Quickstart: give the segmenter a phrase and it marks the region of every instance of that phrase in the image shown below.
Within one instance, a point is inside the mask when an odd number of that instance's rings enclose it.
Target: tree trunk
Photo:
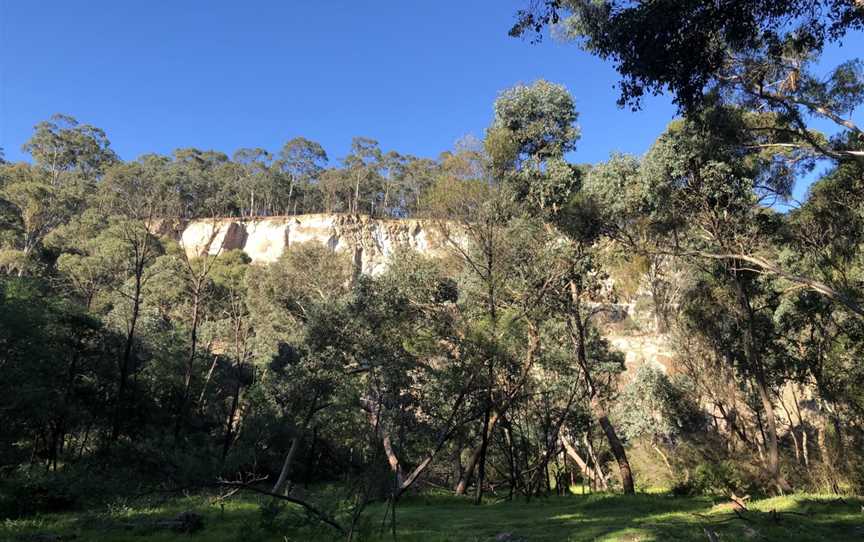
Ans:
[[[292,443],[286,456],[279,476],[271,491],[273,493],[282,494],[288,482],[293,462],[299,450],[302,439],[302,434],[298,433],[292,441]]]
[[[477,472],[477,483],[475,487],[474,498],[474,504],[479,504],[483,499],[483,482],[486,477],[486,451],[489,447],[489,439],[492,437],[493,427],[491,423],[492,407],[492,366],[490,362],[489,369],[489,393],[487,399],[486,412],[483,417],[483,432],[481,435],[479,460]]]
[[[234,434],[234,422],[239,404],[241,384],[239,379],[239,375],[236,375],[238,379],[232,396],[232,401],[227,420],[225,433],[223,442],[222,459],[224,461],[227,455],[233,440]]]
[[[793,440],[794,450],[796,462],[800,464],[802,463],[801,453],[800,450],[801,444],[798,437],[795,423],[789,410],[786,406],[781,395],[778,399],[781,406],[786,414],[789,424],[789,433]]]
[[[605,477],[598,475],[579,454],[572,442],[565,436],[561,435],[560,438],[565,450],[567,454],[577,465],[584,476],[590,480],[598,479],[601,483],[601,486],[604,491],[609,489]]]
[[[129,368],[134,344],[137,321],[139,316],[142,284],[143,262],[136,271],[132,311],[130,321],[124,346],[124,350],[120,365],[120,370],[118,387],[115,404],[110,442],[114,442],[118,439],[121,432],[121,426],[122,410],[127,384]]]
[[[383,427],[379,426],[379,430],[382,434],[382,442],[385,454],[390,468],[394,475],[396,480],[395,485],[397,488],[402,486],[404,481],[404,476],[400,462],[393,448],[389,432],[384,429]]]
[[[175,441],[178,437],[185,418],[191,390],[191,383],[194,371],[194,363],[197,351],[198,332],[200,308],[200,285],[196,284],[193,293],[193,299],[192,314],[190,336],[190,346],[184,373],[184,380],[182,393],[178,409],[175,430]]]
[[[804,424],[800,408],[799,401],[793,386],[791,390],[795,408],[796,415],[801,433],[802,437],[802,441],[801,445],[802,449],[804,464],[809,474],[810,470],[809,465],[808,432]]]
[[[652,447],[657,453],[661,458],[663,462],[671,474],[674,475],[674,470],[671,464],[668,459],[667,455],[663,451],[659,444],[652,442]]]
[[[630,465],[624,448],[604,410],[600,409],[599,411],[594,410],[598,414],[598,420],[603,430],[618,465],[624,494],[629,495],[635,494],[635,490],[633,477]]]
[[[213,360],[204,381],[202,385],[202,389],[197,402],[197,408],[203,412],[205,405],[205,396],[207,387],[211,379],[216,366],[219,359],[219,355],[214,355]]]
[[[458,495],[465,495],[468,485],[470,485],[476,467],[480,459],[482,444],[475,448],[468,460],[464,468],[463,473],[456,487],[455,492]],[[499,416],[497,412],[492,414],[487,426],[485,428],[487,433],[491,434],[497,424]]]
[[[778,440],[774,407],[766,380],[761,358],[756,343],[756,337],[753,311],[746,291],[738,276],[733,276],[734,282],[736,286],[740,308],[746,320],[744,331],[745,346],[749,363],[751,368],[764,415],[766,466],[769,474],[772,478],[778,491],[782,493],[790,491],[791,487],[780,472]]]
[[[608,490],[608,478],[595,452],[590,435],[586,432],[583,436],[583,440],[589,455],[590,460],[593,465],[593,471],[598,478],[592,480],[592,490],[596,490],[596,486],[598,481],[600,482],[601,486],[604,490]]]
[[[836,494],[840,493],[839,484],[837,483],[834,459],[828,446],[827,437],[827,421],[823,414],[822,419],[817,431],[817,444],[820,452],[821,460],[827,473],[829,483],[831,487],[831,491]]]
[[[572,310],[570,328],[572,341],[575,347],[578,361],[583,371],[591,400],[592,410],[603,430],[618,465],[623,490],[625,494],[635,494],[635,485],[633,476],[625,450],[615,430],[608,417],[593,381],[585,347],[586,335],[585,324],[582,319],[581,312],[581,288],[576,281],[570,281],[570,287]]]

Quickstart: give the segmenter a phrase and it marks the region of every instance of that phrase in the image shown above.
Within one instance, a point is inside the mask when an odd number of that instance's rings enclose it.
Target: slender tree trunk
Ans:
[[[506,418],[502,424],[507,447],[506,449],[508,464],[510,484],[508,499],[512,500],[515,492],[519,485],[519,478],[517,470],[517,453],[514,441],[511,422],[510,424]]]
[[[191,320],[190,341],[190,346],[185,368],[183,387],[181,398],[178,409],[175,427],[175,441],[178,437],[185,418],[191,390],[191,384],[194,371],[194,365],[197,352],[198,332],[200,308],[200,284],[196,284],[193,291],[192,316]]]
[[[594,474],[598,477],[592,480],[593,484],[592,490],[596,490],[597,483],[599,481],[603,490],[608,490],[608,477],[604,471],[602,466],[596,453],[592,442],[592,438],[589,432],[586,432],[583,436],[583,440],[594,470]]]
[[[625,450],[606,412],[593,381],[585,347],[586,335],[585,324],[582,319],[581,312],[581,289],[575,280],[570,282],[571,301],[573,306],[571,321],[571,337],[576,348],[577,359],[583,371],[591,400],[591,408],[602,428],[618,465],[623,490],[625,494],[635,494],[635,485],[633,475]]]
[[[395,477],[396,483],[396,488],[401,487],[404,481],[404,477],[400,461],[393,447],[389,432],[382,427],[378,428],[382,433],[382,442],[384,450],[389,466]]]
[[[239,378],[237,374],[237,380],[234,391],[232,395],[232,401],[227,420],[225,433],[223,442],[222,459],[224,462],[232,443],[234,435],[234,422],[239,404],[241,385]]]
[[[801,464],[802,460],[800,450],[801,445],[798,437],[794,420],[790,411],[786,406],[782,396],[778,396],[778,400],[786,415],[789,423],[789,432],[793,440],[794,450],[796,461],[797,463]]]
[[[488,448],[488,444],[494,430],[494,426],[498,419],[498,415],[493,413],[493,396],[492,391],[494,384],[494,358],[489,360],[486,406],[484,414],[484,421],[479,452],[477,482],[475,488],[475,504],[481,504],[483,494],[485,477],[486,457]],[[496,320],[494,305],[489,313],[493,315],[493,321]],[[494,298],[490,294],[490,299]]]
[[[300,428],[298,428],[285,459],[279,476],[271,491],[273,493],[280,493],[284,490],[290,475],[292,466],[309,426],[315,413],[319,395],[315,394]]]
[[[669,471],[670,473],[674,475],[674,470],[667,456],[663,451],[659,444],[656,442],[652,442],[652,447],[657,453],[661,458],[663,462]]]
[[[491,404],[487,406],[484,416],[484,424],[479,451],[478,474],[475,489],[475,504],[479,504],[482,502],[483,490],[483,486],[485,478],[485,467],[488,444],[493,428],[490,422],[490,416]],[[492,384],[490,383],[490,389]]]
[[[76,341],[76,344],[71,354],[71,358],[64,395],[64,405],[55,421],[51,449],[51,459],[53,468],[56,472],[58,456],[62,452],[66,434],[66,427],[68,411],[72,400],[74,384],[77,373],[77,369],[80,345],[80,341]]]
[[[618,465],[624,494],[630,495],[635,494],[635,490],[633,477],[630,465],[624,448],[605,412],[605,409],[599,408],[595,408],[595,413],[602,428]]]
[[[455,492],[458,495],[463,495],[465,494],[474,474],[474,471],[479,461],[481,452],[481,445],[478,445],[471,454],[464,468],[463,473],[456,487]],[[491,433],[494,429],[498,420],[498,414],[494,412],[487,426],[484,422],[484,427],[487,433]]]
[[[763,375],[761,374],[756,377],[757,390],[762,403],[762,407],[765,412],[765,425],[767,441],[766,446],[767,465],[769,472],[772,476],[778,489],[781,493],[790,491],[791,487],[782,475],[780,471],[779,458],[779,450],[776,423],[776,419],[773,408],[773,403]]]
[[[118,388],[116,396],[111,435],[110,441],[115,443],[121,433],[122,415],[123,406],[127,384],[130,363],[132,355],[136,328],[140,310],[143,267],[143,262],[138,267],[136,271],[132,311],[125,341],[123,354],[120,364],[120,370]]]
[[[756,343],[756,337],[753,311],[746,290],[736,275],[733,279],[737,290],[740,307],[746,320],[744,328],[744,336],[747,354],[764,415],[765,442],[766,454],[766,467],[778,490],[781,494],[790,491],[791,487],[780,472],[778,440],[774,407],[764,372],[762,361]]]
[[[837,458],[840,465],[841,469],[845,469],[846,465],[846,452],[844,438],[844,430],[840,418],[837,414],[832,412],[831,417],[832,423],[834,427],[837,443]]]
[[[809,460],[808,437],[808,431],[804,424],[801,412],[798,398],[795,392],[794,385],[791,389],[796,415],[798,422],[798,426],[800,429],[802,437],[802,441],[801,445],[804,463],[809,475],[810,469]]]
[[[596,472],[579,454],[572,442],[566,437],[561,435],[561,441],[567,454],[576,464],[578,466],[584,477],[590,480],[599,480],[604,491],[608,489],[608,485],[604,477]]]
[[[822,462],[827,473],[831,491],[836,494],[840,493],[838,482],[837,484],[835,465],[834,459],[828,445],[827,438],[827,421],[823,413],[821,422],[817,430],[817,442]]]
[[[207,387],[211,379],[219,358],[219,355],[214,355],[213,360],[204,381],[202,385],[202,389],[197,402],[197,407],[199,411],[203,411],[205,404],[205,395]]]
[[[287,454],[285,458],[278,478],[271,491],[273,493],[281,494],[285,489],[289,480],[293,463],[299,450],[302,439],[302,434],[298,433],[294,438]]]

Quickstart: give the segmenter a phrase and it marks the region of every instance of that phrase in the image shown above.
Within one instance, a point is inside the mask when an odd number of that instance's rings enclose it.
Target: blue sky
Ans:
[[[542,78],[566,85],[576,98],[583,138],[573,159],[582,163],[603,160],[613,151],[643,153],[676,113],[667,97],[647,99],[641,113],[616,108],[615,73],[611,66],[578,50],[575,46],[546,40],[538,46],[506,36],[522,0],[413,2],[401,1],[230,2],[197,0],[124,2],[99,0],[78,1],[0,0],[0,146],[11,161],[25,158],[20,149],[36,123],[59,111],[104,129],[121,158],[132,159],[146,152],[168,153],[176,147],[196,147],[231,152],[242,147],[262,147],[275,152],[290,137],[302,136],[319,141],[335,160],[345,155],[353,135],[377,138],[384,149],[433,157],[466,134],[480,135],[488,124],[495,95],[505,87]],[[829,58],[847,58],[864,49],[864,39],[855,35],[840,53],[830,51]]]

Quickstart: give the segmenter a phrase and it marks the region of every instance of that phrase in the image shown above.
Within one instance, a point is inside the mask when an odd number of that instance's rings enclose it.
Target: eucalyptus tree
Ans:
[[[791,374],[802,401],[808,389],[816,401],[815,422],[821,455],[834,488],[840,485],[839,475],[848,473],[848,464],[844,464],[842,450],[861,436],[860,425],[862,411],[861,392],[861,364],[856,361],[862,338],[862,322],[816,292],[799,289],[785,295],[774,316],[789,356],[796,362]],[[811,186],[807,200],[797,209],[789,213],[790,230],[795,233],[783,235],[788,247],[784,255],[784,264],[796,272],[832,282],[849,295],[860,289],[862,268],[860,249],[862,241],[862,206],[860,185],[864,176],[861,165],[846,162],[829,171]],[[795,442],[807,459],[807,427],[796,405],[797,423],[791,422],[793,435],[797,430],[801,442]],[[829,450],[827,434],[834,434],[834,451]]]
[[[238,206],[237,195],[238,180],[242,176],[224,153],[193,148],[178,148],[172,154],[173,161],[165,166],[171,180],[172,192],[180,198],[181,205],[178,211],[178,215],[185,218],[210,217],[233,215],[240,213],[245,197]]]
[[[698,432],[705,423],[706,419],[699,406],[693,402],[693,396],[688,388],[689,382],[680,378],[671,378],[661,369],[648,365],[642,365],[637,370],[631,381],[623,388],[613,416],[619,421],[622,430],[629,440],[644,438],[658,454],[669,470],[673,468],[663,448],[673,448],[685,435]]]
[[[352,208],[352,204],[355,194],[355,180],[347,169],[343,168],[332,167],[325,170],[320,174],[317,186],[319,194],[321,206],[321,211],[328,213],[341,212],[350,212]]]
[[[347,267],[331,265],[345,258],[330,255],[328,269],[344,269],[340,280],[324,293],[313,286],[307,290],[300,274],[289,290],[302,293],[286,304],[303,325],[300,363],[316,364],[332,377],[324,403],[333,405],[321,414],[327,421],[323,430],[342,446],[359,447],[366,457],[380,458],[390,474],[380,488],[392,505],[424,475],[456,432],[477,415],[467,408],[475,389],[477,366],[474,357],[468,354],[458,310],[454,304],[456,291],[438,263],[407,251],[397,255],[388,271],[379,277],[357,276],[350,290],[346,289]],[[374,435],[371,451],[362,434]],[[307,413],[301,407],[298,418],[305,425]],[[296,391],[307,396],[301,403],[308,404],[309,388]],[[327,248],[310,248],[311,253],[326,254]]]
[[[609,415],[610,403],[616,389],[617,377],[623,370],[623,359],[614,352],[610,352],[602,341],[598,342],[592,320],[601,313],[610,300],[604,295],[603,282],[607,275],[597,266],[594,246],[598,238],[598,219],[595,215],[593,205],[577,199],[558,220],[558,225],[568,234],[574,255],[571,260],[565,285],[556,292],[559,298],[559,310],[565,320],[567,334],[571,343],[575,360],[581,370],[590,410],[600,426],[618,465],[623,490],[627,495],[635,492],[634,476],[623,444]]]
[[[440,164],[431,159],[407,156],[402,168],[399,180],[400,204],[401,208],[399,216],[408,217],[418,215],[425,203],[425,197],[440,171]]]
[[[273,486],[273,493],[285,492],[292,482],[298,456],[311,429],[331,406],[340,384],[339,379],[344,377],[339,364],[334,362],[333,357],[308,346],[307,336],[309,323],[324,313],[339,309],[348,294],[353,274],[350,260],[345,254],[335,253],[323,245],[311,243],[293,246],[278,261],[263,268],[251,268],[248,272],[246,301],[257,337],[259,356],[269,354],[268,377],[265,384],[269,396],[274,398],[284,419],[285,432],[290,438],[290,446],[285,453],[280,472]]]
[[[118,161],[116,154],[110,148],[110,143],[104,131],[88,124],[79,124],[73,117],[58,114],[36,125],[33,136],[22,146],[23,150],[32,156],[37,167],[47,172],[50,185],[57,187],[67,181],[63,178],[76,176],[90,183],[95,182],[104,172],[106,168]]]
[[[505,263],[500,299],[501,303],[502,357],[495,384],[495,417],[503,431],[503,452],[508,459],[511,495],[518,490],[528,497],[550,488],[548,467],[558,454],[560,438],[574,419],[587,393],[580,377],[581,368],[573,363],[572,349],[563,332],[558,293],[565,288],[571,277],[572,259],[578,256],[570,243],[562,242],[559,232],[536,217],[521,216],[511,219],[506,228],[508,241],[500,255]]]
[[[618,464],[625,493],[634,493],[633,476],[625,450],[608,416],[605,397],[595,380],[586,349],[589,334],[588,327],[592,312],[584,307],[597,289],[597,272],[591,252],[601,230],[593,208],[577,193],[580,185],[581,170],[565,161],[565,153],[574,149],[579,136],[576,121],[578,117],[573,99],[565,87],[540,80],[529,86],[520,85],[502,93],[496,101],[494,121],[487,132],[486,147],[496,173],[503,180],[515,199],[523,204],[529,212],[549,221],[573,244],[574,252],[566,286],[561,291],[570,300],[564,305],[575,358],[582,370],[593,411],[603,429]]]
[[[402,179],[405,175],[405,169],[409,159],[395,151],[390,151],[382,155],[381,160],[381,187],[379,196],[381,213],[386,216],[402,216],[404,212],[404,200],[400,190],[402,186]]]
[[[864,28],[864,11],[857,0],[760,0],[743,5],[711,2],[707,0],[632,2],[628,0],[544,0],[519,11],[509,34],[516,36],[540,32],[549,25],[560,26],[562,37],[577,40],[588,51],[614,63],[621,76],[619,103],[638,107],[644,94],[670,91],[679,105],[687,111],[700,106],[707,90],[718,87],[729,87],[769,102],[775,100],[791,107],[800,106],[829,119],[837,111],[824,102],[810,100],[814,82],[802,69],[802,64],[820,54],[828,44],[839,41],[848,33]]]
[[[302,200],[299,209],[301,213],[317,209],[313,189],[325,167],[328,161],[328,156],[320,144],[302,137],[296,137],[286,142],[280,151],[276,165],[287,177],[288,183],[287,194],[281,194],[284,199],[283,209],[285,214],[297,214],[298,208],[298,203],[295,198],[295,192],[300,192]]]
[[[577,176],[572,166],[565,161],[565,154],[574,150],[580,136],[577,124],[578,116],[572,96],[564,86],[539,80],[529,85],[518,85],[502,92],[495,101],[493,122],[487,131],[485,143],[495,175],[507,183],[509,189],[514,192],[515,197],[541,212],[555,214],[568,199],[577,184]]]
[[[0,402],[6,420],[0,443],[0,456],[6,465],[24,465],[28,463],[56,471],[92,449],[91,430],[105,418],[104,398],[108,395],[111,359],[118,342],[99,320],[76,304],[54,294],[41,279],[28,277],[5,277],[0,280],[0,367],[4,375],[0,388],[2,395]]]
[[[860,60],[849,59],[821,74],[817,73],[820,58],[827,45],[842,43],[845,35],[864,29],[864,8],[855,0],[787,1],[757,1],[740,5],[703,0],[640,2],[627,1],[546,0],[519,11],[510,35],[518,36],[542,31],[547,26],[557,27],[561,36],[578,41],[587,51],[613,62],[621,76],[619,104],[638,108],[645,93],[670,92],[682,112],[693,121],[709,118],[699,111],[726,104],[761,113],[754,122],[739,124],[733,137],[742,153],[761,152],[772,157],[775,168],[799,173],[808,171],[818,160],[840,163],[864,161],[864,132],[854,121],[852,113],[864,100],[864,82]],[[820,293],[859,317],[864,317],[860,291],[844,291],[842,285],[797,273],[774,255],[748,249],[740,253],[714,255],[746,262],[761,273],[775,276]],[[830,137],[812,128],[817,121],[833,126],[834,135]],[[708,124],[706,130],[717,128]]]
[[[773,402],[771,365],[766,351],[772,342],[770,330],[764,333],[762,303],[756,305],[754,301],[765,294],[765,284],[749,266],[750,260],[736,255],[775,250],[771,240],[776,237],[781,225],[780,217],[764,205],[780,194],[788,193],[791,173],[786,168],[776,168],[772,156],[755,151],[742,152],[740,142],[743,132],[738,126],[760,120],[739,109],[722,107],[704,110],[701,119],[673,122],[665,134],[659,138],[642,163],[639,175],[618,179],[636,184],[634,202],[640,210],[631,209],[624,217],[639,213],[664,240],[669,253],[699,259],[719,275],[722,288],[728,288],[731,296],[725,300],[734,314],[744,341],[740,351],[727,357],[737,363],[756,388],[765,425],[766,470],[780,491],[789,490],[789,485],[780,472],[778,438]],[[606,200],[618,197],[606,192]]]
[[[235,184],[232,188],[236,198],[236,205],[242,217],[250,217],[266,215],[274,213],[277,207],[278,193],[278,183],[273,166],[273,156],[267,151],[261,148],[240,148],[232,155],[232,162],[235,167]]]
[[[379,144],[376,140],[364,137],[356,137],[352,139],[350,153],[342,160],[346,173],[350,179],[353,186],[353,196],[348,202],[347,210],[351,213],[357,213],[366,212],[370,214],[375,214],[376,206],[380,204],[378,196],[381,183],[381,172],[384,155],[380,148]],[[361,193],[363,199],[368,199],[366,208],[361,208]]]
[[[104,132],[92,126],[79,124],[74,118],[55,114],[50,120],[37,124],[31,137],[23,146],[23,150],[32,156],[34,164],[21,163],[0,165],[0,200],[3,204],[5,218],[3,227],[7,243],[4,260],[7,268],[15,267],[19,275],[35,264],[33,256],[41,247],[46,236],[55,228],[65,223],[85,208],[88,200],[93,196],[96,184],[117,159]]]
[[[482,498],[488,444],[498,422],[495,412],[494,385],[501,355],[498,351],[502,330],[500,326],[501,294],[505,278],[506,260],[504,254],[508,242],[506,226],[516,209],[500,186],[488,177],[483,165],[477,168],[472,167],[475,161],[482,165],[486,157],[479,153],[464,151],[445,159],[444,172],[433,186],[427,199],[427,213],[439,218],[434,222],[445,238],[449,248],[462,270],[463,280],[472,288],[472,295],[465,298],[472,316],[470,320],[476,323],[476,333],[484,339],[478,353],[482,359],[481,382],[486,391],[483,400],[483,420],[479,432],[480,442],[473,451],[456,489],[457,493],[464,493],[477,467],[477,502]],[[482,177],[471,178],[476,174]]]
[[[229,363],[218,363],[219,358],[214,359],[210,372],[203,385],[207,386],[214,370],[219,369],[217,397],[219,401],[214,407],[224,420],[224,428],[222,434],[221,457],[224,464],[237,436],[243,419],[242,414],[244,407],[244,391],[255,382],[256,368],[253,364],[257,352],[255,329],[246,300],[248,289],[247,275],[251,259],[239,249],[226,252],[214,261],[208,276],[213,284],[212,309],[214,316],[201,331],[211,341],[221,345],[218,351],[222,360]],[[205,405],[198,405],[202,410]]]
[[[164,248],[155,233],[164,217],[176,213],[179,203],[172,186],[166,184],[161,176],[165,163],[165,159],[149,156],[139,161],[116,165],[107,171],[101,185],[99,206],[102,212],[102,224],[90,223],[97,228],[92,241],[77,251],[79,261],[95,260],[109,265],[116,280],[113,290],[122,308],[123,332],[125,337],[123,351],[118,363],[118,382],[110,440],[115,442],[122,432],[129,373],[132,369],[137,339],[136,333],[147,283],[155,277],[148,270]]]
[[[41,246],[44,239],[53,229],[62,224],[67,217],[66,213],[61,212],[56,195],[57,190],[48,183],[43,172],[32,165],[22,163],[1,166],[0,175],[4,180],[0,188],[0,195],[2,206],[2,232],[3,236],[2,265],[7,273],[16,272],[20,276],[38,265],[33,257]]]

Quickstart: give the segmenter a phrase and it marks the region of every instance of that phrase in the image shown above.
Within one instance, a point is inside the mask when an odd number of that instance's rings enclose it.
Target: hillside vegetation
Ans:
[[[864,137],[853,117],[864,96],[862,64],[852,59],[817,75],[822,48],[864,25],[861,1],[535,1],[518,13],[513,35],[542,33],[549,24],[621,72],[621,103],[638,107],[645,92],[670,91],[681,111],[643,157],[615,154],[600,164],[572,163],[580,135],[574,96],[561,85],[542,80],[502,90],[482,140],[464,140],[434,160],[383,152],[375,141],[355,137],[350,154],[331,166],[321,145],[298,137],[279,150],[241,149],[232,156],[193,148],[121,161],[102,130],[61,115],[39,124],[23,147],[32,159],[0,166],[0,514],[12,536],[52,531],[97,539],[175,536],[150,533],[140,520],[159,515],[160,527],[192,528],[203,518],[207,537],[229,539],[253,532],[277,539],[324,537],[353,540],[395,532],[407,539],[485,539],[511,532],[509,540],[667,540],[726,539],[853,540],[861,534],[864,449]],[[265,262],[219,240],[216,229],[200,251],[160,225],[197,218],[291,215],[310,212],[423,219],[435,225],[441,249],[432,254],[399,246],[369,274],[360,253],[317,242],[297,243]],[[654,355],[642,361],[622,350],[651,340]],[[814,178],[804,202],[791,200],[793,185]],[[664,495],[635,495],[650,486]]]

